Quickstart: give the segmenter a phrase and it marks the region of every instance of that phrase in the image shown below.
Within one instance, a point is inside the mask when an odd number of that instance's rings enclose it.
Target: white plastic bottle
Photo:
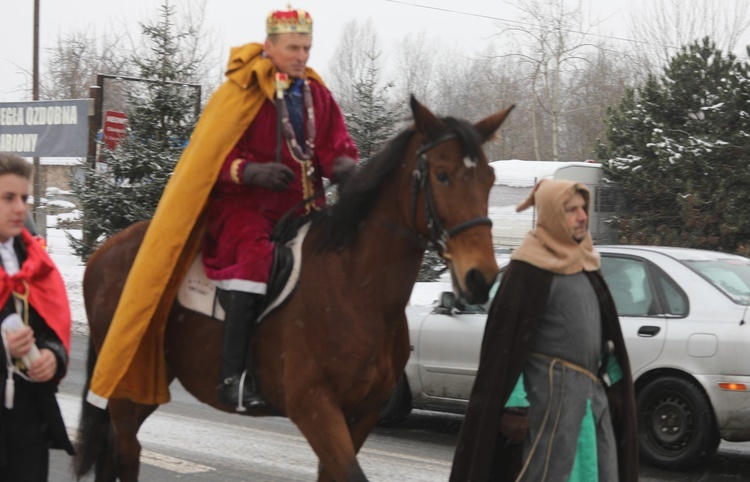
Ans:
[[[14,332],[20,330],[25,326],[20,316],[16,313],[11,313],[2,321],[2,330],[6,332]],[[28,353],[20,358],[21,360],[27,368],[38,358],[40,354],[37,346],[33,344]]]

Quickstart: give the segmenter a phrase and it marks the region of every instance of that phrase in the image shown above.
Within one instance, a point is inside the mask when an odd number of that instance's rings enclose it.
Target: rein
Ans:
[[[445,228],[438,215],[435,205],[429,175],[429,161],[426,154],[430,150],[443,143],[458,138],[454,132],[449,132],[428,143],[421,146],[416,153],[418,157],[417,165],[412,174],[412,222],[415,229],[417,229],[417,202],[420,189],[424,192],[425,204],[425,216],[430,236],[430,241],[443,259],[450,259],[447,250],[447,243],[450,238],[470,228],[481,225],[492,225],[492,221],[487,217],[478,217],[463,222],[449,229]]]

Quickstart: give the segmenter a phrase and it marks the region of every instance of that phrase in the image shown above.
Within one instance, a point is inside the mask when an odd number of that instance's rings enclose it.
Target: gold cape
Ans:
[[[161,404],[170,401],[163,344],[166,321],[180,282],[200,248],[204,230],[203,214],[210,193],[224,161],[257,114],[265,101],[274,97],[274,79],[276,70],[271,61],[262,55],[263,45],[254,43],[231,49],[225,81],[210,98],[164,191],[130,272],[106,338],[98,356],[87,400],[104,409],[109,398],[126,398],[142,404]],[[323,84],[322,79],[309,67],[306,76]]]

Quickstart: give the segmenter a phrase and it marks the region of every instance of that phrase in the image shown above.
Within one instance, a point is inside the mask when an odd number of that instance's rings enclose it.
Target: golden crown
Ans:
[[[312,19],[308,12],[302,9],[294,10],[288,5],[286,10],[272,11],[267,18],[267,34],[296,33],[312,33]]]

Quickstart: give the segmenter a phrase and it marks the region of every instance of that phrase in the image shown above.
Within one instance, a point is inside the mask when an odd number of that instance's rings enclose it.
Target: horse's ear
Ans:
[[[515,106],[513,104],[507,108],[480,121],[475,124],[474,126],[479,132],[482,137],[483,142],[485,142],[491,138]]]
[[[443,124],[430,110],[416,100],[415,96],[412,93],[410,100],[410,104],[415,124],[416,131],[424,137],[428,137],[429,134],[443,128]]]

